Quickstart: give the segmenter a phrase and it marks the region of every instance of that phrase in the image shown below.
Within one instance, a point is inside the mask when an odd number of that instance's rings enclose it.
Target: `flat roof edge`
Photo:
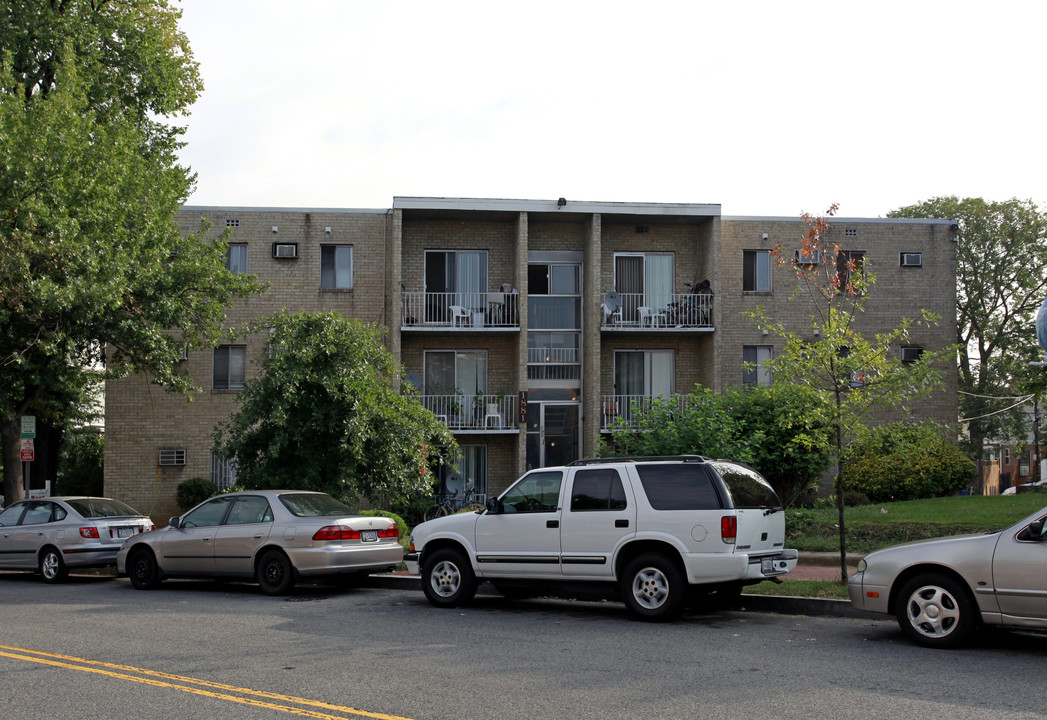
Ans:
[[[649,203],[579,201],[567,200],[563,206],[557,200],[460,198],[398,197],[393,200],[393,209],[406,209],[522,212],[608,214],[665,215],[707,217],[720,215],[720,204]]]
[[[390,209],[360,208],[320,208],[298,207],[267,207],[245,206],[207,206],[185,205],[180,208],[180,211],[201,212],[228,212],[251,213],[306,213],[329,214],[379,214],[384,215],[389,213]]]
[[[873,218],[851,217],[833,217],[828,219],[830,225],[842,223],[884,224],[916,224],[949,225],[955,224],[955,220],[935,218]],[[800,222],[801,218],[797,216],[723,216],[720,220],[726,222],[732,221],[743,222]]]

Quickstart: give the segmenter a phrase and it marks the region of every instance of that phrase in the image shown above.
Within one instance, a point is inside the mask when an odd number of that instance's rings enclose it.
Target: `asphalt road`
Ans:
[[[909,644],[890,620],[793,616],[748,611],[689,616],[661,626],[633,621],[620,603],[547,600],[512,602],[484,593],[469,609],[439,610],[428,606],[420,591],[364,588],[302,587],[287,599],[265,597],[251,584],[170,581],[156,592],[137,592],[124,580],[79,576],[60,586],[46,586],[29,574],[0,573],[0,719],[21,720],[64,718],[133,719],[380,718],[384,719],[685,718],[1043,718],[1047,637],[1031,634],[992,634],[959,651],[930,651]]]

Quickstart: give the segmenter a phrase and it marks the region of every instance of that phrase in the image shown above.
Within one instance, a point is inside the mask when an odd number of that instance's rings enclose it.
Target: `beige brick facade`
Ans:
[[[185,233],[195,231],[204,217],[213,225],[205,237],[247,245],[247,270],[269,285],[266,293],[237,303],[228,313],[227,328],[282,310],[330,310],[387,328],[387,344],[412,379],[424,383],[427,352],[480,351],[486,355],[486,402],[514,403],[523,395],[528,399],[525,423],[515,403],[504,427],[490,427],[479,415],[465,418],[456,432],[460,444],[480,449],[484,464],[479,482],[489,495],[500,492],[530,465],[594,453],[608,399],[625,394],[615,387],[616,357],[671,356],[672,377],[657,377],[658,385],[686,395],[698,384],[717,390],[741,383],[743,346],[779,343],[761,334],[743,313],[762,303],[775,318],[806,325],[809,307],[788,299],[795,282],[788,267],[772,268],[770,293],[742,292],[743,251],[798,248],[805,227],[797,218],[721,218],[718,205],[681,205],[396,198],[391,210],[309,210],[253,208],[183,208],[178,219]],[[160,520],[176,512],[175,487],[189,477],[212,477],[211,441],[215,427],[235,409],[236,390],[212,390],[213,351],[192,352],[184,364],[200,389],[191,403],[135,376],[107,385],[105,490]],[[943,316],[938,326],[916,331],[912,344],[936,349],[955,342],[955,245],[949,222],[839,218],[832,223],[833,239],[845,249],[863,252],[877,278],[859,328],[869,333],[894,327],[903,315],[925,307]],[[671,257],[673,293],[686,293],[686,284],[708,280],[713,294],[711,312],[704,327],[677,327],[664,312],[658,324],[643,328],[631,321],[604,327],[600,304],[618,285],[616,258],[649,254]],[[426,253],[480,255],[486,264],[486,292],[497,293],[504,284],[516,289],[513,318],[481,296],[471,301],[470,319],[479,323],[453,327],[434,312],[466,295],[429,292]],[[325,245],[352,246],[352,288],[324,290],[320,286],[321,255]],[[578,286],[564,296],[529,290],[528,267],[553,273],[577,271]],[[956,376],[949,372],[945,389],[921,404],[920,413],[943,423],[956,420]],[[264,337],[245,341],[245,378],[255,377],[267,347]],[[160,449],[186,449],[186,465],[159,466]],[[273,243],[297,244],[297,258],[274,258]],[[922,267],[901,267],[902,253],[922,253]],[[570,326],[549,327],[548,308]]]

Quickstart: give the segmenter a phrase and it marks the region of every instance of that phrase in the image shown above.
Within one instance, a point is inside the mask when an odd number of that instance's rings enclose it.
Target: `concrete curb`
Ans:
[[[738,607],[740,611],[764,612],[781,614],[829,617],[844,617],[866,619],[883,619],[888,616],[855,609],[848,600],[826,599],[786,596],[743,594]],[[368,587],[421,592],[421,578],[417,575],[400,574],[371,575],[360,585]],[[481,585],[481,593],[486,589]]]

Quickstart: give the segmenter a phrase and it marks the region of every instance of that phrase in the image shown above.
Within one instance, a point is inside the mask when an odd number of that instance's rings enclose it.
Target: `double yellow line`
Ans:
[[[400,716],[372,712],[291,696],[239,687],[210,681],[122,665],[97,661],[17,647],[0,645],[0,656],[45,665],[101,675],[157,687],[172,689],[192,694],[324,720],[346,720],[346,715],[384,720],[410,720]],[[307,708],[317,708],[342,714],[334,715]]]

